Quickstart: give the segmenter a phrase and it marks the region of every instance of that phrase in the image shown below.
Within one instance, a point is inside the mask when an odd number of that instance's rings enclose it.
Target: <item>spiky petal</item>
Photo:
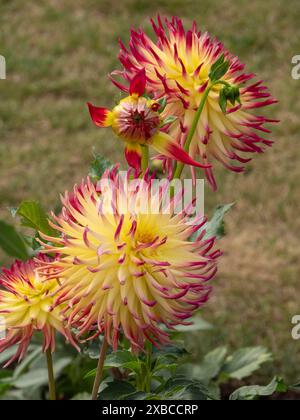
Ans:
[[[168,103],[162,116],[166,117],[170,115],[179,117],[170,127],[169,134],[182,146],[192,123],[203,94],[209,82],[209,73],[212,65],[223,53],[230,66],[222,80],[240,88],[241,105],[235,105],[227,104],[227,113],[223,113],[219,105],[219,92],[222,86],[216,86],[211,90],[189,149],[189,153],[193,159],[199,160],[203,164],[211,163],[216,159],[229,169],[236,172],[243,171],[245,163],[252,159],[248,155],[263,152],[266,146],[270,146],[272,142],[263,135],[271,132],[263,126],[276,121],[260,115],[255,115],[250,111],[265,107],[276,102],[261,81],[253,82],[254,74],[243,73],[244,66],[238,59],[229,53],[219,41],[212,39],[208,33],[199,33],[195,22],[190,30],[185,31],[181,20],[174,16],[171,21],[158,17],[157,22],[151,21],[157,38],[155,43],[140,29],[138,31],[132,30],[128,49],[120,42],[121,49],[119,59],[123,66],[123,71],[115,71],[112,76],[119,75],[124,77],[126,81],[132,80],[141,68],[145,69],[147,81],[146,89],[148,94],[152,94],[155,100],[164,96],[168,97]],[[205,171],[208,181],[216,189],[216,182],[211,168],[206,168]],[[125,86],[118,84],[121,89],[127,90]]]
[[[45,270],[52,269],[59,274],[61,285],[56,297],[56,304],[68,303],[68,308],[65,312],[70,326],[74,325],[82,335],[89,333],[93,335],[104,333],[110,344],[117,349],[119,333],[123,332],[135,349],[143,348],[145,339],[161,344],[167,342],[168,336],[160,324],[164,324],[169,328],[185,322],[208,298],[211,289],[207,282],[215,275],[220,252],[213,250],[214,238],[203,240],[203,231],[193,243],[189,241],[191,234],[201,228],[205,221],[203,216],[196,226],[190,224],[189,219],[185,211],[175,214],[164,207],[161,191],[151,195],[151,179],[147,173],[142,179],[135,177],[131,182],[140,183],[126,186],[133,175],[132,171],[127,172],[126,181],[115,170],[103,176],[98,188],[88,179],[63,198],[63,210],[51,225],[61,233],[61,237],[44,237],[47,241],[51,240],[57,247],[45,243],[45,252],[61,252],[61,258],[45,265]],[[108,181],[111,198],[106,197],[104,185]],[[174,208],[174,200],[169,207]],[[159,209],[158,213],[149,209]]]
[[[62,316],[60,314],[63,307],[53,307],[54,300],[53,295],[58,286],[57,280],[50,275],[54,272],[47,271],[47,282],[44,276],[40,276],[37,271],[41,264],[50,263],[51,259],[41,254],[38,257],[40,261],[30,260],[26,262],[17,261],[8,269],[3,268],[0,277],[0,285],[2,289],[0,292],[0,315],[4,320],[4,324],[1,322],[1,327],[6,329],[1,333],[6,333],[6,337],[0,341],[0,353],[14,345],[19,345],[18,349],[15,355],[7,362],[6,366],[17,360],[20,361],[25,355],[34,331],[43,331],[44,339],[43,352],[49,349],[53,352],[55,348],[55,332],[57,331],[64,335],[75,347],[76,345],[69,330],[64,328]]]
[[[125,150],[125,156],[129,165],[139,171],[141,164],[141,146],[151,146],[157,150],[163,155],[174,160],[198,167],[205,168],[211,168],[208,164],[204,165],[193,160],[172,138],[172,137],[161,130],[162,119],[158,111],[160,106],[158,102],[148,99],[142,96],[145,90],[146,83],[145,70],[141,69],[132,79],[130,85],[130,96],[123,99],[120,102],[112,111],[102,107],[97,107],[89,103],[89,109],[92,120],[99,127],[106,127],[111,126],[116,135],[126,143]]]

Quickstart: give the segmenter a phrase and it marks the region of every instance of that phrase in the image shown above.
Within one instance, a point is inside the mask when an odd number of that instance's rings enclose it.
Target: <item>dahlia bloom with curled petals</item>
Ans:
[[[124,333],[135,351],[143,348],[146,339],[156,344],[168,342],[168,336],[162,327],[163,324],[170,328],[179,324],[185,324],[195,310],[207,301],[211,288],[207,282],[215,276],[217,269],[217,260],[221,253],[213,249],[215,238],[204,239],[204,232],[200,233],[195,241],[189,242],[190,235],[199,229],[205,222],[204,217],[199,218],[198,225],[191,225],[185,210],[176,215],[171,211],[162,211],[162,198],[160,193],[150,194],[152,179],[147,172],[142,179],[136,178],[129,182],[133,175],[132,170],[126,173],[126,182],[114,168],[103,175],[100,184],[95,185],[88,179],[62,198],[63,210],[59,216],[54,216],[56,223],[51,222],[52,226],[61,232],[61,236],[52,238],[44,235],[44,239],[58,245],[57,247],[45,244],[45,252],[61,252],[61,259],[44,265],[46,270],[51,269],[60,277],[61,285],[56,298],[56,305],[68,302],[67,314],[69,326],[75,325],[80,334],[90,333],[93,337],[104,332],[108,342],[116,349],[120,332]],[[107,179],[113,199],[105,197],[103,184]],[[138,182],[138,188],[124,187],[131,182]],[[158,213],[145,210],[157,208],[161,209]],[[175,203],[172,198],[170,208]]]
[[[146,81],[145,70],[141,69],[131,81],[129,90],[130,96],[122,99],[118,105],[111,111],[106,108],[100,107],[96,107],[89,102],[88,105],[92,121],[99,127],[107,127],[111,126],[116,135],[126,143],[125,156],[129,165],[137,170],[141,168],[142,146],[150,146],[160,153],[164,156],[188,165],[192,165],[203,168],[209,168],[211,165],[203,165],[193,160],[177,143],[173,141],[172,137],[162,130],[163,120],[159,112],[160,104],[143,96],[146,86]]]
[[[57,289],[58,283],[57,279],[47,280],[37,272],[41,263],[34,260],[30,260],[26,262],[17,261],[8,269],[3,268],[0,277],[0,286],[3,288],[0,291],[0,315],[4,321],[0,326],[6,330],[1,333],[6,333],[6,337],[0,341],[0,353],[12,346],[17,344],[19,346],[17,352],[9,361],[6,366],[17,360],[20,361],[24,356],[30,343],[34,331],[41,331],[44,336],[43,352],[49,349],[53,352],[55,349],[55,332],[57,331],[64,335],[66,339],[76,347],[75,343],[69,330],[64,327],[63,320],[61,316],[62,306],[53,308],[54,299],[53,295]],[[51,259],[41,254],[37,256],[42,263],[50,263]]]
[[[132,30],[128,50],[121,41],[121,50],[119,58],[123,66],[123,71],[115,71],[112,75],[119,75],[130,81],[141,68],[145,68],[147,79],[147,92],[157,99],[164,96],[168,97],[168,104],[163,113],[163,117],[173,115],[179,117],[170,127],[169,134],[177,140],[178,144],[183,145],[203,95],[209,83],[209,75],[212,65],[224,54],[225,60],[229,62],[229,67],[222,80],[232,85],[240,88],[240,96],[241,104],[233,105],[228,102],[227,111],[223,113],[219,104],[219,95],[223,85],[216,85],[211,89],[196,130],[189,147],[189,154],[194,159],[198,158],[202,164],[211,163],[215,158],[227,168],[236,172],[242,172],[245,164],[251,160],[249,154],[262,153],[266,146],[271,146],[272,142],[261,134],[271,132],[264,127],[265,123],[277,122],[260,115],[254,115],[251,111],[272,104],[276,102],[261,81],[250,82],[256,75],[243,73],[244,65],[239,62],[238,58],[230,54],[219,41],[212,39],[208,33],[198,32],[196,23],[186,32],[181,20],[174,16],[171,21],[164,19],[164,23],[158,15],[158,22],[151,22],[157,38],[154,43],[140,28],[138,31]],[[206,176],[213,189],[217,188],[212,168],[205,168]],[[112,79],[115,84],[124,91],[129,90],[126,86]]]

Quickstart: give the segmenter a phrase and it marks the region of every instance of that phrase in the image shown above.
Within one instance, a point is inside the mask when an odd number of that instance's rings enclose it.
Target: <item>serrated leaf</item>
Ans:
[[[111,168],[113,167],[112,163],[107,159],[99,154],[94,154],[94,159],[90,167],[89,176],[94,179],[98,180],[101,179],[102,175],[103,175],[106,169]]]
[[[231,378],[240,380],[249,376],[255,371],[264,363],[272,360],[272,356],[265,347],[249,347],[247,348],[240,349],[226,359],[226,361],[222,369],[222,373],[224,373]]]
[[[231,400],[252,400],[257,399],[261,396],[269,396],[277,392],[285,392],[289,389],[285,384],[281,378],[275,377],[271,382],[271,383],[266,386],[261,386],[255,385],[249,386],[245,386],[238,389],[231,394],[229,398]]]
[[[0,221],[0,246],[6,254],[10,256],[24,261],[30,258],[30,254],[29,249],[26,245],[25,241],[21,234],[19,234],[13,226],[8,224],[4,221]]]
[[[44,233],[50,236],[57,236],[57,232],[50,226],[48,221],[48,217],[46,213],[38,201],[28,201],[26,200],[21,203],[17,210],[17,215],[21,216],[21,223],[23,226],[31,228],[39,232],[39,231]]]

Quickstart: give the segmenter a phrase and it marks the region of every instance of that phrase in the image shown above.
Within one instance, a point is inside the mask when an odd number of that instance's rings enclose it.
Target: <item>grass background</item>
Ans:
[[[95,103],[110,106],[118,92],[108,81],[106,75],[117,67],[118,38],[128,41],[130,26],[140,26],[150,30],[148,18],[158,13],[181,16],[188,26],[194,17],[201,28],[216,36],[247,65],[247,70],[256,72],[270,86],[271,92],[281,101],[268,114],[282,121],[274,130],[275,146],[248,166],[245,175],[233,175],[218,167],[219,190],[215,195],[206,190],[206,212],[210,214],[218,203],[238,202],[227,218],[227,237],[220,243],[225,252],[215,284],[214,296],[202,312],[204,318],[217,326],[210,334],[192,335],[189,340],[197,355],[215,345],[226,343],[233,349],[243,345],[265,344],[275,355],[275,364],[264,369],[261,380],[266,380],[274,373],[281,373],[291,381],[299,379],[300,342],[291,340],[291,317],[300,312],[299,302],[300,288],[299,242],[300,228],[299,205],[300,148],[299,143],[300,82],[291,78],[291,57],[299,53],[299,26],[300,4],[298,0],[251,0],[159,0],[75,0],[39,0],[27,2],[20,0],[0,0],[0,54],[5,56],[7,63],[7,80],[0,80],[0,218],[11,222],[7,208],[18,205],[22,199],[38,199],[48,210],[57,205],[59,193],[70,188],[86,174],[92,158],[92,148],[114,161],[123,159],[122,149],[111,133],[96,129],[90,122],[85,103],[89,100]],[[0,254],[1,262],[6,264],[10,261]]]

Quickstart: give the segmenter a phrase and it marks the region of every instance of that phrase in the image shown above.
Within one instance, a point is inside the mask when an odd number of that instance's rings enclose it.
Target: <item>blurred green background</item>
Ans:
[[[96,129],[91,123],[86,107],[87,100],[99,105],[111,106],[118,94],[117,89],[107,80],[107,73],[119,66],[116,56],[118,52],[118,38],[128,41],[130,26],[140,26],[150,31],[149,17],[153,17],[159,12],[168,16],[175,14],[182,18],[188,27],[195,18],[201,28],[216,36],[247,65],[247,71],[256,73],[263,79],[280,102],[269,111],[269,115],[282,121],[274,130],[275,145],[266,154],[255,159],[244,175],[235,175],[218,168],[219,191],[215,194],[206,190],[206,211],[209,216],[216,204],[236,201],[237,205],[227,217],[227,237],[220,243],[225,252],[218,276],[214,282],[214,296],[202,311],[203,317],[217,327],[212,332],[199,335],[191,335],[189,341],[196,357],[215,345],[227,343],[234,349],[240,346],[264,344],[275,353],[275,363],[263,371],[263,380],[275,373],[284,374],[291,382],[299,378],[300,343],[291,339],[291,317],[300,312],[299,298],[300,290],[299,238],[300,234],[299,200],[300,152],[299,142],[300,82],[291,78],[291,58],[300,52],[299,26],[300,4],[298,0],[251,0],[159,0],[42,0],[25,2],[21,0],[0,0],[0,52],[7,60],[7,80],[0,80],[0,171],[0,218],[12,223],[8,209],[18,205],[22,199],[37,199],[49,210],[58,204],[59,194],[86,175],[92,158],[92,149],[114,161],[123,161],[123,148],[109,131]],[[1,253],[1,263],[8,264],[9,260]]]

